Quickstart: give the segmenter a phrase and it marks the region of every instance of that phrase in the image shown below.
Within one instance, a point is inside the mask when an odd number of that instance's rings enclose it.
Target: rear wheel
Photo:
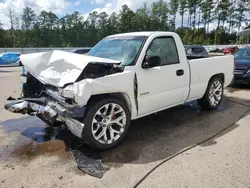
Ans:
[[[123,102],[116,98],[107,98],[101,100],[90,106],[84,121],[85,126],[83,132],[83,138],[84,142],[94,148],[102,150],[112,148],[116,146],[122,142],[127,134],[128,129],[130,122],[130,115],[129,111],[127,107]]]
[[[199,99],[198,102],[201,107],[206,110],[217,109],[220,104],[222,100],[223,96],[224,89],[223,84],[223,82],[220,77],[215,77],[211,79],[209,83],[205,94],[204,94],[203,98]]]

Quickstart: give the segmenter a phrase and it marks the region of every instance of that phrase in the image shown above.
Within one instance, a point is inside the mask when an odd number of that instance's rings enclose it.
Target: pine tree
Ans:
[[[237,25],[238,31],[239,32],[241,28],[243,21],[244,23],[247,19],[245,18],[246,14],[245,16],[246,11],[249,11],[249,4],[248,0],[238,0],[237,4],[237,8],[235,10],[236,14],[237,13],[235,17]]]
[[[179,0],[170,0],[170,14],[173,16],[172,21],[172,29],[175,30],[175,28],[176,22],[175,24],[176,18],[176,14],[178,10],[179,4]]]
[[[184,15],[187,10],[187,1],[185,0],[180,0],[179,13],[181,16],[181,28],[183,28],[184,16]]]

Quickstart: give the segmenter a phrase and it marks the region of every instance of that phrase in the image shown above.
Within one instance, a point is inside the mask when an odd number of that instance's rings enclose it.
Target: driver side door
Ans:
[[[174,37],[170,36],[161,36],[153,39],[146,52],[146,56],[159,56],[161,60],[161,65],[156,67],[148,68],[144,68],[140,67],[137,71],[138,93],[138,116],[144,116],[167,108],[173,106],[177,105],[184,102],[188,96],[189,88],[189,68],[187,62],[180,62],[179,56],[177,48]]]

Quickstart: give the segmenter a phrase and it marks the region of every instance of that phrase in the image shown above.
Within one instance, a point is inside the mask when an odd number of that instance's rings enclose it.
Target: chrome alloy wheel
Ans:
[[[220,102],[222,98],[223,90],[223,86],[221,82],[217,80],[211,85],[209,92],[209,100],[211,105],[214,106],[218,105]]]
[[[120,138],[125,129],[127,119],[126,114],[124,110],[120,105],[113,103],[108,103],[99,108],[93,117],[91,128],[92,133],[95,140],[102,144],[111,144]]]

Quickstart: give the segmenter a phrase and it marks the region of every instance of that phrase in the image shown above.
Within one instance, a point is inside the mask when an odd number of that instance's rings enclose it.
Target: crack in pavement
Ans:
[[[228,99],[227,99],[229,102],[237,104],[248,107],[250,107],[250,105],[245,104],[235,101]]]
[[[194,148],[199,145],[203,144],[208,141],[216,137],[228,129],[232,127],[239,121],[247,115],[250,111],[250,105],[247,105],[242,103],[227,99],[229,102],[237,104],[248,107],[248,109],[237,119],[231,124],[228,126],[224,128],[215,134],[204,140],[198,143],[188,147],[182,150],[167,158],[154,167],[145,175],[133,186],[133,188],[137,188],[147,177],[159,167],[170,160],[176,157],[185,152]]]

